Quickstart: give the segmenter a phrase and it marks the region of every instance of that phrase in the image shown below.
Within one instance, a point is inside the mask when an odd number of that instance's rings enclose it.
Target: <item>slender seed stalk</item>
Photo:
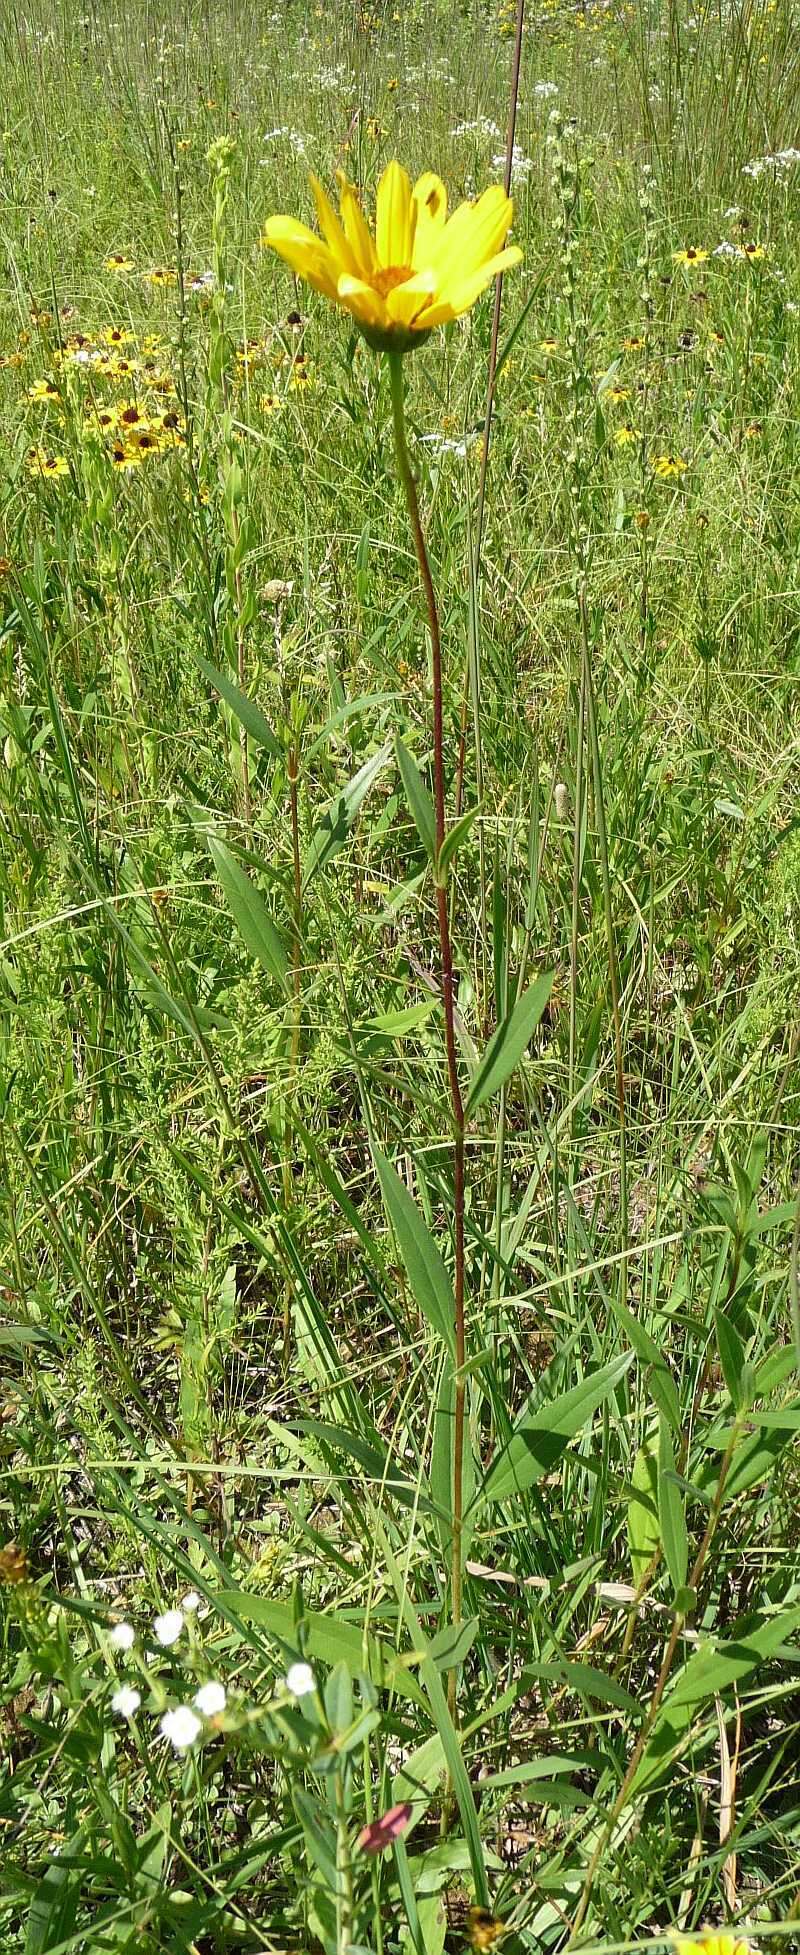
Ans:
[[[455,1274],[454,1284],[455,1312],[454,1320],[456,1376],[452,1470],[452,1548],[451,1603],[453,1624],[461,1622],[462,1609],[463,1455],[464,1450],[465,1386],[463,1374],[466,1352],[464,1305],[464,1278],[465,1116],[458,1075],[455,1030],[453,965],[446,888],[437,876],[436,888],[445,1043],[453,1133]],[[406,437],[402,355],[389,352],[388,359],[397,463],[406,500],[427,610],[432,652],[434,787],[436,853],[438,859],[446,834],[443,740],[443,694],[441,638],[435,593]],[[455,1700],[456,1673],[450,1671],[449,1696],[452,1710]]]
[[[594,784],[594,808],[602,879],[613,1028],[619,1137],[620,1207],[621,1260],[620,1265],[620,1291],[623,1303],[627,1299],[628,1242],[627,1142],[622,1027],[620,1004],[619,970],[614,929],[608,847],[603,794],[601,755],[597,727],[591,666],[585,586],[581,586],[580,598],[582,660],[585,674],[584,685],[587,727]]]

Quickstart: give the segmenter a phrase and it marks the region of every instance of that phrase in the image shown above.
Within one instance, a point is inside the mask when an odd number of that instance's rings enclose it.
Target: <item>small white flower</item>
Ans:
[[[316,1687],[313,1671],[307,1663],[298,1662],[291,1665],[285,1677],[285,1684],[288,1691],[294,1696],[301,1697],[314,1691]]]
[[[110,1641],[114,1649],[123,1652],[130,1651],[135,1641],[135,1631],[132,1625],[126,1621],[121,1621],[112,1628],[110,1634]]]
[[[199,1609],[201,1602],[201,1596],[194,1590],[190,1590],[182,1598],[180,1607],[184,1614],[193,1614]]]
[[[155,1618],[153,1624],[153,1632],[158,1643],[163,1647],[168,1647],[176,1642],[184,1627],[184,1617],[180,1609],[172,1609]]]
[[[194,1699],[195,1708],[207,1717],[212,1717],[224,1711],[226,1706],[227,1699],[225,1687],[215,1681],[208,1681],[198,1691]]]
[[[544,100],[551,99],[558,95],[559,92],[558,85],[551,81],[547,80],[538,82],[533,85],[532,93],[534,97]]]
[[[163,1736],[167,1738],[177,1752],[183,1752],[190,1748],[202,1730],[201,1721],[189,1705],[182,1705],[165,1713],[160,1722],[160,1730]]]
[[[114,1693],[111,1699],[111,1707],[113,1712],[123,1718],[132,1718],[141,1705],[141,1694],[137,1689],[127,1686],[123,1686]]]

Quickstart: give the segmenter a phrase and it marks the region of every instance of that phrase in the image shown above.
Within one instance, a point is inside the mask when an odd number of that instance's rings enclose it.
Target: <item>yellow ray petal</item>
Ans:
[[[479,296],[499,273],[507,270],[521,261],[522,253],[519,247],[511,246],[496,254],[466,278],[454,277],[442,288],[435,304],[423,314],[425,326],[433,326],[445,323],[469,310]]]
[[[376,266],[375,247],[360,205],[354,185],[350,183],[343,171],[337,171],[342,223],[349,247],[356,262],[357,275],[368,278]]]
[[[385,303],[387,313],[391,321],[404,326],[410,326],[430,301],[435,291],[435,280],[432,271],[426,270],[393,289],[387,296]]]
[[[442,285],[453,272],[465,277],[498,252],[503,245],[513,217],[513,202],[506,197],[501,185],[490,187],[474,205],[462,204],[446,225],[434,248],[431,261]]]
[[[377,254],[379,263],[383,268],[409,266],[411,251],[411,189],[408,174],[396,161],[392,161],[384,171],[379,183],[377,195],[376,230]]]
[[[340,271],[357,275],[360,269],[356,256],[348,242],[341,224],[319,179],[312,172],[310,179],[316,207],[318,220],[324,239],[339,267]]]
[[[435,240],[439,237],[445,226],[447,214],[447,191],[441,179],[434,172],[426,172],[415,183],[412,194],[412,219],[413,237],[411,261],[416,270],[425,265]]]
[[[325,244],[305,226],[292,219],[278,216],[267,221],[262,241],[276,251],[291,267],[296,274],[328,297],[335,299],[339,267]]]
[[[342,274],[339,278],[336,296],[341,304],[347,308],[359,322],[370,327],[384,329],[388,324],[385,304],[375,289],[364,281],[347,274]]]

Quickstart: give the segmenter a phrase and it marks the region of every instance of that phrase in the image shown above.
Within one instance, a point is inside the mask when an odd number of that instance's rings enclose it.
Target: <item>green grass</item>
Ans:
[[[531,11],[523,48],[514,233],[525,263],[506,279],[480,559],[474,567],[492,296],[405,362],[410,445],[443,623],[446,805],[473,813],[448,873],[461,1093],[473,1092],[467,1144],[464,1620],[452,1596],[454,1184],[434,876],[424,842],[432,769],[430,648],[394,451],[388,375],[350,326],[257,242],[271,212],[312,213],[306,171],[352,173],[370,206],[386,159],[442,172],[454,202],[502,175],[514,17],[478,6],[207,8],[54,8],[1,11],[0,369],[0,1167],[0,1933],[27,1955],[281,1950],[456,1955],[475,1902],[502,1918],[510,1951],[617,1946],[731,1921],[782,1947],[799,1910],[798,989],[800,162],[744,168],[797,142],[800,41],[796,4]],[[119,471],[98,415],[126,401],[178,417],[180,440]],[[158,1723],[211,1679],[226,1688],[226,1708],[179,1754]],[[406,1803],[412,1824],[374,1858],[357,1844],[362,1827]],[[116,329],[131,335],[103,369],[64,357]],[[170,1645],[151,1626],[190,1590],[201,1599]],[[292,1697],[283,1680],[298,1660],[313,1665],[318,1694]],[[553,982],[498,1040],[525,986]],[[66,464],[52,480],[28,464],[32,447]],[[122,1684],[141,1694],[131,1720],[111,1708]]]

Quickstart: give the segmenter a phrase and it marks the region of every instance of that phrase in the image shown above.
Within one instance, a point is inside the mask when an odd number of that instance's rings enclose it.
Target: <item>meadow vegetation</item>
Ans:
[[[5,0],[0,13],[0,1650],[0,1936],[23,1955],[208,1955],[640,1948],[713,1927],[707,1955],[732,1955],[737,1935],[783,1949],[800,1914],[799,1161],[800,16],[795,0],[388,4],[147,0]],[[444,179],[452,206],[510,175],[519,266],[395,366],[262,242],[274,212],[316,224],[308,174],[355,181],[369,217],[388,160]],[[402,475],[406,438],[442,626],[442,695]],[[520,92],[508,160],[510,80],[522,12]]]

